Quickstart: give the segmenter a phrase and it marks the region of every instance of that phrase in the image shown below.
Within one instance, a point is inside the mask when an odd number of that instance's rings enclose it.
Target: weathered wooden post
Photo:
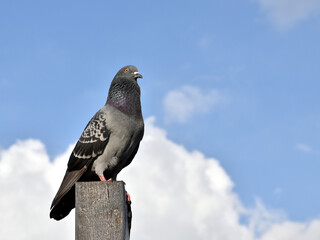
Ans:
[[[126,194],[123,181],[111,181],[109,182],[76,182],[75,221],[75,226],[76,240],[128,240],[129,238],[128,218],[127,209]]]

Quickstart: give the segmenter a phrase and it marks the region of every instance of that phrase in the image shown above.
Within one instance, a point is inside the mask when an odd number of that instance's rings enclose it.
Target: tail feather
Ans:
[[[84,166],[82,169],[74,171],[69,171],[67,170],[59,189],[55,197],[52,202],[50,214],[50,218],[55,218],[53,219],[59,220],[63,218],[68,215],[71,210],[75,207],[75,184],[87,170],[87,166]]]
[[[82,169],[75,171],[69,171],[67,170],[61,184],[55,197],[53,200],[51,207],[51,208],[55,206],[60,200],[74,185],[76,181],[78,181],[85,171],[86,171],[87,167],[85,165]]]
[[[75,186],[73,186],[59,201],[58,203],[54,205],[50,212],[50,218],[52,218],[56,220],[60,220],[67,216],[70,212],[75,206]]]

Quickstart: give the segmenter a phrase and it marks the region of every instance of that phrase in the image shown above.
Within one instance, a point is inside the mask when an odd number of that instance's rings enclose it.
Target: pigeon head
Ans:
[[[116,78],[123,78],[137,81],[137,78],[143,78],[141,74],[138,71],[137,67],[136,67],[132,65],[127,65],[119,70],[115,77]]]
[[[137,81],[137,78],[142,78],[142,75],[138,71],[136,67],[132,65],[128,65],[120,69],[115,76],[110,86],[107,101],[106,103],[114,107],[128,115],[134,116],[134,117],[142,119],[141,107],[140,98],[140,88]]]

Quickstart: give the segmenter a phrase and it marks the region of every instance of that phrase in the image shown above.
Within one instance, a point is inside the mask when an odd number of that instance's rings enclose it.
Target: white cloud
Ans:
[[[320,154],[319,151],[314,150],[313,148],[308,145],[301,143],[296,145],[296,149],[302,152],[310,154],[318,155]]]
[[[249,214],[250,217],[248,226],[255,234],[259,236],[271,229],[274,224],[279,223],[285,221],[286,217],[284,213],[278,210],[271,210],[266,208],[263,203],[261,199],[256,199],[256,206],[252,209],[247,210]]]
[[[139,152],[131,165],[120,173],[119,178],[127,182],[126,187],[132,198],[133,218],[132,239],[144,240],[148,239],[159,240],[193,239],[246,240],[288,240],[297,239],[318,240],[320,235],[320,220],[315,220],[305,223],[297,223],[287,220],[283,214],[266,208],[261,201],[257,201],[256,208],[248,209],[243,206],[233,189],[233,183],[218,161],[212,158],[207,158],[198,151],[189,152],[183,147],[167,139],[166,134],[163,130],[154,126],[152,118],[146,121],[146,133]],[[74,214],[59,222],[49,219],[49,208],[53,197],[63,176],[71,147],[62,155],[50,161],[44,145],[40,141],[34,140],[19,141],[7,149],[0,150],[0,187],[1,191],[0,206],[0,233],[1,239],[35,240],[40,239],[74,239]],[[239,219],[244,216],[248,218],[248,224],[241,224]]]
[[[1,191],[0,206],[0,235],[3,240],[16,239],[26,240],[59,239],[74,238],[73,230],[72,217],[61,223],[56,223],[49,219],[49,209],[53,197],[65,170],[57,166],[61,166],[61,161],[66,164],[66,155],[63,155],[63,159],[59,158],[55,159],[54,163],[50,162],[44,146],[40,141],[34,140],[28,140],[24,141],[19,141],[6,150],[1,150],[0,155],[0,187]]]
[[[305,144],[297,144],[296,148],[301,151],[309,153],[312,151],[311,147]]]
[[[250,239],[250,232],[238,223],[239,213],[242,207],[237,197],[232,191],[233,183],[218,162],[214,159],[208,159],[198,152],[188,152],[182,147],[168,140],[163,130],[155,127],[148,121],[146,135],[138,155],[130,168],[124,169],[123,177],[127,182],[127,190],[132,193],[134,203],[133,207],[135,219],[139,219],[133,232],[133,239],[212,239],[212,233],[216,234],[216,239],[233,239],[235,235],[240,239]],[[150,231],[144,230],[146,225]]]
[[[286,29],[291,27],[298,22],[302,21],[308,18],[313,15],[320,13],[320,0],[258,0],[263,10],[267,12],[268,17],[278,28],[282,29]]]
[[[222,98],[221,94],[216,90],[204,91],[197,87],[193,86],[184,86],[178,90],[173,90],[167,93],[163,101],[165,113],[165,117],[166,121],[171,122],[178,122],[183,123],[188,121],[194,115],[208,112],[212,110],[214,106],[221,102]]]
[[[287,240],[291,239],[298,240],[313,240],[320,239],[320,222],[319,220],[315,220],[309,223],[301,223],[289,222],[289,221],[276,224],[273,225],[271,229],[262,236],[259,240]]]

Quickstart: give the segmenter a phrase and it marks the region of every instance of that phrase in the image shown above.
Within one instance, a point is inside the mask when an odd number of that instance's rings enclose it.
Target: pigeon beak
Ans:
[[[143,78],[143,77],[139,72],[135,72],[133,73],[135,78],[137,79],[138,78]]]

